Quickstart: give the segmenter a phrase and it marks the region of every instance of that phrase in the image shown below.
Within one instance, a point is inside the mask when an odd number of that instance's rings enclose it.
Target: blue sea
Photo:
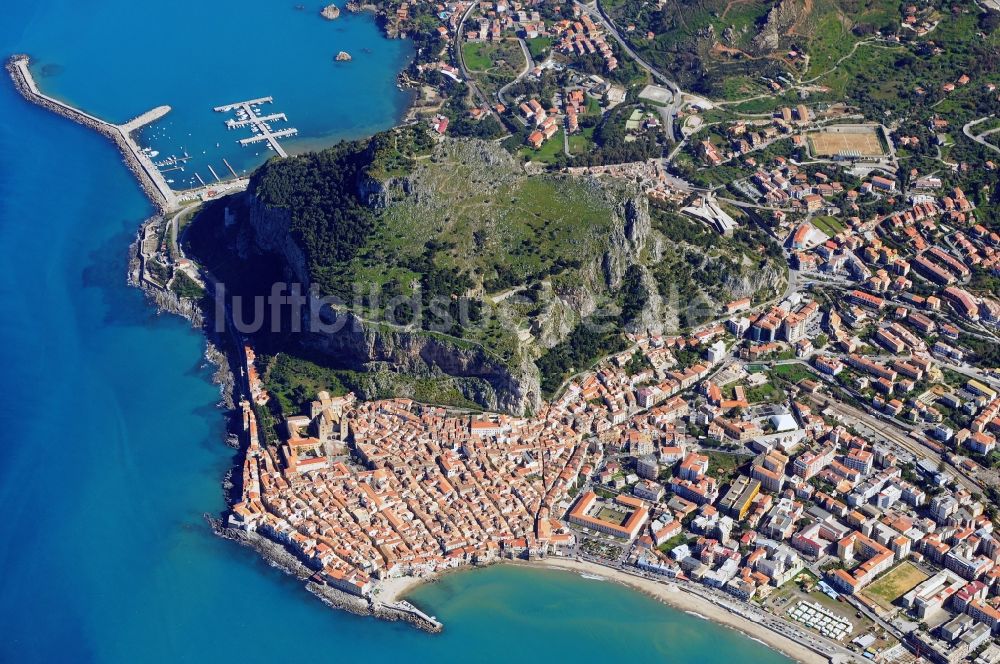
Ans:
[[[213,536],[202,516],[225,508],[220,485],[232,452],[222,444],[223,424],[199,335],[178,318],[156,315],[138,292],[125,286],[126,250],[139,223],[152,212],[112,144],[92,132],[22,101],[5,78],[0,85],[0,365],[4,381],[0,417],[0,662],[215,662],[316,661],[498,662],[520,657],[588,662],[651,658],[673,662],[788,661],[758,644],[623,589],[565,574],[501,568],[457,574],[417,592],[415,599],[447,624],[442,636],[328,610],[288,577],[236,545]],[[29,53],[43,89],[112,121],[122,121],[163,103],[174,109],[142,139],[165,156],[186,149],[202,178],[225,157],[238,170],[253,168],[267,156],[239,147],[212,106],[267,95],[302,134],[286,145],[293,151],[368,134],[396,122],[409,98],[395,87],[395,74],[412,56],[411,44],[383,39],[370,16],[346,16],[331,24],[318,17],[318,3],[297,10],[293,0],[135,2],[39,0],[5,5],[0,31],[0,54]],[[355,56],[351,63],[332,62],[340,49]]]

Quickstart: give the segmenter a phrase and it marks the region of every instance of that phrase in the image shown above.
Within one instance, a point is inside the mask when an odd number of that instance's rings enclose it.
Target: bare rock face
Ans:
[[[321,16],[328,20],[333,20],[337,19],[340,15],[340,10],[336,4],[331,4],[324,7],[321,11]]]
[[[656,281],[650,273],[649,268],[642,266],[642,284],[648,296],[646,305],[636,319],[629,324],[629,332],[642,333],[661,334],[676,327],[675,312],[670,311],[668,305],[660,295]]]
[[[255,197],[251,197],[249,206],[250,212],[250,224],[241,226],[237,241],[237,253],[242,260],[250,260],[261,255],[274,255],[281,259],[286,277],[291,281],[303,284],[303,289],[308,288],[309,280],[308,264],[305,253],[293,240],[291,232],[291,217],[288,209],[270,208],[264,205]]]
[[[785,279],[785,274],[783,270],[771,265],[747,275],[734,275],[727,277],[725,284],[726,289],[730,292],[733,298],[752,297],[761,291],[778,290]]]
[[[781,0],[778,4],[774,5],[768,13],[763,29],[753,40],[754,51],[761,54],[779,49],[781,45],[781,38],[798,20],[802,14],[803,8],[797,0]]]
[[[616,223],[608,239],[608,249],[603,256],[602,265],[607,286],[612,289],[618,289],[621,285],[625,272],[630,265],[637,262],[650,231],[651,225],[647,198],[640,193],[634,193],[616,206],[615,214],[619,223]]]
[[[461,347],[416,331],[391,330],[366,324],[351,314],[325,311],[322,324],[337,328],[336,332],[309,332],[306,345],[351,366],[368,371],[373,383],[373,391],[379,380],[380,369],[390,368],[394,371],[419,376],[449,376],[462,394],[487,409],[522,414],[538,410],[541,403],[540,376],[536,367],[527,359],[518,366],[507,366],[479,347]]]
[[[487,409],[522,414],[537,411],[541,404],[540,373],[527,357],[508,365],[479,346],[463,347],[418,331],[396,330],[366,323],[351,314],[325,310],[320,325],[312,326],[307,319],[303,321],[304,345],[334,358],[339,364],[370,373],[371,393],[376,393],[392,379],[391,372],[420,377],[449,378],[457,389],[467,398]],[[305,254],[294,240],[290,231],[290,213],[284,209],[267,207],[254,197],[249,202],[249,223],[241,226],[236,242],[236,255],[244,261],[260,260],[264,255],[278,260],[288,280],[301,283],[308,289],[309,273]]]

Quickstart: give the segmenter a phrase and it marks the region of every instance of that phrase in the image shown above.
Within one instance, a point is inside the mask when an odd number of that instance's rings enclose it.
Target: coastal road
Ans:
[[[496,112],[494,106],[480,88],[466,66],[462,49],[465,22],[471,14],[473,10],[477,8],[478,4],[472,3],[462,16],[456,32],[456,37],[453,44],[454,50],[454,56],[464,79],[474,94],[504,128],[503,121]]]
[[[759,624],[816,652],[831,659],[836,658],[840,661],[853,661],[862,662],[866,661],[840,644],[805,628],[799,624],[765,611],[745,602],[740,601],[725,593],[692,582],[679,582],[678,586],[752,622]]]

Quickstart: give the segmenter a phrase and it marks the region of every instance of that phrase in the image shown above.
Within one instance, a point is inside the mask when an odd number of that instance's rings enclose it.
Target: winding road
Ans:
[[[586,12],[602,24],[606,31],[612,35],[624,52],[652,76],[654,80],[662,84],[670,90],[674,95],[661,114],[665,122],[665,128],[668,136],[673,139],[677,137],[674,131],[674,120],[683,103],[681,90],[677,84],[647,62],[638,54],[632,48],[620,34],[612,21],[600,4],[599,0],[595,0],[592,5],[576,1],[575,5]]]
[[[510,105],[505,96],[507,90],[512,86],[524,78],[527,74],[533,70],[535,66],[529,49],[526,43],[522,38],[518,37],[517,40],[522,50],[525,61],[525,66],[521,73],[513,80],[503,86],[498,90],[497,94],[499,101],[509,107]]]
[[[497,120],[503,128],[504,125],[502,120],[496,112],[494,106],[480,88],[466,66],[462,50],[464,27],[466,21],[474,9],[480,6],[476,3],[472,3],[462,16],[457,29],[455,39],[453,44],[455,60],[458,62],[460,70],[464,79],[474,94]]]
[[[1000,128],[995,128],[977,135],[972,133],[971,128],[995,117],[992,113],[991,115],[966,123],[962,128],[963,134],[970,139],[982,145],[999,154],[1000,154],[1000,147],[986,141],[984,137],[1000,130]]]

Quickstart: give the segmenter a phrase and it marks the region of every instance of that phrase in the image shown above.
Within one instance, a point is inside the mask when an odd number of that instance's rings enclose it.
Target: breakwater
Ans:
[[[138,180],[147,197],[162,211],[168,211],[176,207],[178,199],[156,167],[131,137],[131,132],[163,116],[171,109],[167,106],[161,106],[138,117],[121,126],[110,123],[42,93],[39,89],[30,71],[30,59],[26,54],[11,56],[6,65],[6,69],[19,93],[30,102],[96,131],[110,139],[120,150],[129,169]]]

